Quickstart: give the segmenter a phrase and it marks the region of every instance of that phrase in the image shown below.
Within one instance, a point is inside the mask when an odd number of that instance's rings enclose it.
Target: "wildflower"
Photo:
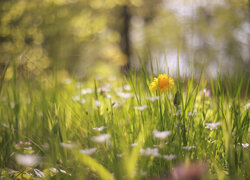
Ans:
[[[179,110],[175,113],[172,114],[175,116],[177,116],[181,115],[181,110]]]
[[[246,148],[250,145],[247,143],[243,144],[245,143],[240,144],[245,148]]]
[[[166,139],[170,134],[171,136],[171,131],[163,131],[161,132],[157,130],[154,130],[153,133],[155,137],[155,138],[162,139]]]
[[[155,96],[153,97],[148,97],[145,99],[152,101],[150,102],[154,102],[158,100],[159,100],[159,96]]]
[[[55,168],[49,168],[49,170],[53,173],[58,173],[58,170]]]
[[[132,98],[134,95],[130,93],[120,92],[115,93],[122,98],[127,99]]]
[[[244,110],[246,110],[250,108],[250,103],[248,103],[244,106]]]
[[[82,153],[88,155],[90,155],[96,152],[97,150],[97,148],[91,148],[89,149],[84,149],[79,151]]]
[[[61,142],[60,145],[65,148],[70,149],[75,147],[76,145],[77,144],[67,143]]]
[[[99,132],[105,129],[107,127],[102,126],[98,128],[98,127],[92,129],[98,131],[99,131]]]
[[[206,89],[205,87],[203,90],[203,92],[206,97],[209,97],[211,93],[211,91]]]
[[[216,122],[218,123],[206,123],[206,127],[204,128],[207,128],[211,130],[217,129],[218,126],[221,125],[221,122]]]
[[[135,110],[144,111],[147,107],[147,105],[143,105],[141,106],[135,106],[134,108]]]
[[[183,150],[187,150],[190,151],[191,149],[195,149],[197,147],[193,146],[186,146],[182,147]]]
[[[27,154],[17,154],[15,157],[17,163],[23,166],[27,167],[31,167],[36,166],[40,163],[41,159],[41,157],[37,155]]]
[[[85,88],[87,89],[82,89],[81,92],[82,95],[90,94],[94,91],[90,88]]]
[[[84,99],[82,98],[80,102],[81,104],[85,104],[86,103],[86,99]]]
[[[106,141],[110,138],[110,135],[108,134],[102,134],[98,136],[94,136],[92,139],[94,141],[98,143],[102,143]]]
[[[100,107],[101,106],[101,102],[97,100],[95,100],[94,104],[96,105],[94,106]]]
[[[100,94],[104,94],[110,92],[110,88],[105,87],[101,87],[100,89],[99,87]]]
[[[112,96],[110,94],[106,94],[106,98],[111,99]]]
[[[45,174],[41,171],[38,169],[34,169],[34,171],[35,175],[41,178],[45,177]]]
[[[68,77],[65,81],[65,85],[66,83],[67,85],[71,83],[73,81],[69,78]]]
[[[145,156],[150,156],[159,157],[160,156],[159,151],[157,148],[152,148],[154,149],[149,148],[143,149],[144,148],[140,149],[140,153]]]
[[[163,148],[164,146],[164,144],[160,143],[162,144],[157,145],[153,145],[153,147],[159,148]]]
[[[194,110],[194,112],[188,112],[187,115],[189,116],[193,116],[197,115],[197,110]]]
[[[124,84],[124,88],[126,91],[130,91],[131,89],[131,88],[127,83],[125,86]]]
[[[60,172],[64,174],[66,174],[70,176],[73,176],[71,174],[66,172],[65,170],[61,169],[59,169]]]
[[[117,157],[121,157],[120,158],[124,156],[124,153],[120,153],[122,154],[117,154]]]
[[[72,99],[75,103],[76,102],[80,100],[80,97],[79,96],[76,96],[72,97]]]
[[[114,108],[118,108],[122,106],[116,101],[114,101],[113,100],[112,105]]]
[[[170,161],[171,160],[175,159],[177,157],[173,154],[169,154],[171,155],[164,155],[163,158]]]
[[[138,142],[136,142],[130,145],[133,147],[138,145]]]
[[[157,77],[159,78],[154,78],[153,83],[152,81],[151,86],[152,90],[157,91],[158,91],[160,87],[160,90],[162,92],[166,92],[170,90],[174,85],[174,80],[170,77],[169,77],[165,74],[161,74]]]

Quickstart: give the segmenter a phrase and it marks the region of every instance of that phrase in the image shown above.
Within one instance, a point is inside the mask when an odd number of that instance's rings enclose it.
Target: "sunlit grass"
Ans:
[[[81,81],[74,78],[62,78],[55,72],[45,77],[42,76],[36,79],[28,77],[20,78],[15,70],[11,79],[1,84],[0,125],[0,159],[1,177],[6,178],[26,179],[39,177],[63,179],[135,179],[150,178],[169,174],[173,167],[181,163],[189,164],[198,161],[203,161],[208,167],[207,176],[220,179],[231,178],[246,179],[250,177],[249,170],[250,164],[249,149],[249,113],[248,84],[244,85],[245,80],[240,76],[236,77],[233,86],[231,80],[227,79],[221,80],[219,74],[217,79],[213,79],[208,83],[202,75],[198,80],[193,77],[187,79],[175,78],[175,86],[166,92],[154,91],[149,87],[154,77],[144,69],[141,73],[131,72],[129,76],[123,77],[113,74],[106,76],[91,78],[87,81]]]

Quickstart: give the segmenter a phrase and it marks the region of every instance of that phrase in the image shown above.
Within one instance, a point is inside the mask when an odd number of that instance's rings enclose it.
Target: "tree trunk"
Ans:
[[[121,15],[122,21],[120,34],[121,36],[121,40],[120,45],[122,52],[126,55],[127,59],[127,63],[121,67],[121,71],[126,74],[127,74],[129,70],[131,67],[131,54],[130,39],[129,35],[130,31],[130,23],[131,15],[128,6],[123,6],[122,8]]]

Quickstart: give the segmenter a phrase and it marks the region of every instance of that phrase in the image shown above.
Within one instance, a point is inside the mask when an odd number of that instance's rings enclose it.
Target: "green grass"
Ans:
[[[42,171],[47,179],[142,179],[167,175],[177,164],[204,161],[208,166],[207,177],[214,179],[250,179],[249,169],[250,165],[250,147],[244,147],[240,144],[249,143],[249,109],[244,107],[249,103],[248,94],[249,80],[246,85],[242,75],[238,75],[233,79],[225,78],[222,82],[220,74],[216,79],[207,80],[202,76],[198,79],[191,77],[184,80],[179,77],[175,79],[175,87],[167,93],[152,92],[149,87],[153,79],[153,75],[143,68],[141,73],[131,72],[129,76],[125,77],[117,75],[115,80],[109,80],[111,75],[103,76],[102,80],[93,78],[80,82],[72,77],[70,83],[65,83],[65,79],[56,72],[34,78],[29,75],[20,78],[14,64],[9,65],[14,69],[12,78],[2,81],[0,88],[1,99],[0,108],[0,173],[2,178],[11,179],[34,178],[38,177],[37,170]],[[18,160],[18,155],[34,154],[41,159],[32,167],[25,167]],[[153,130],[164,131],[171,131],[171,135],[164,139],[158,139],[153,135]],[[141,154],[142,148],[158,148],[158,153],[147,156]],[[111,137],[103,143],[96,143],[93,138],[102,134],[107,134]],[[206,123],[221,122],[217,129],[211,130],[206,127]],[[175,106],[173,102],[177,89],[180,93],[180,106]],[[97,148],[93,154],[87,155],[79,151],[91,148]],[[176,156],[173,160],[167,160],[162,156],[172,154]],[[82,94],[81,89],[91,88],[92,92],[88,94]],[[211,89],[211,96],[206,96],[203,91],[204,88]],[[140,111],[133,107],[147,105],[147,109]],[[134,96],[126,98],[119,96],[118,92],[125,92],[124,96]],[[153,102],[147,97],[161,96]],[[106,127],[100,132],[94,129],[101,126]],[[195,147],[188,150],[182,149],[185,146]],[[129,85],[131,89],[127,90],[124,85]],[[110,89],[109,93],[104,91]],[[100,102],[100,106],[95,106]]]

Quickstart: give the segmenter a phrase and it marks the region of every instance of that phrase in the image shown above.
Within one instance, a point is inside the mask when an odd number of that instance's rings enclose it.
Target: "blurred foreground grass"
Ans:
[[[34,179],[38,178],[53,179],[149,179],[155,177],[164,176],[170,173],[173,167],[181,163],[188,164],[199,161],[205,163],[209,170],[203,176],[214,179],[250,179],[249,169],[250,165],[249,140],[249,100],[247,95],[249,83],[243,86],[243,77],[237,76],[232,79],[225,79],[222,84],[219,73],[217,79],[207,80],[201,76],[198,80],[191,77],[185,80],[180,78],[174,79],[175,85],[173,89],[167,93],[151,92],[150,85],[154,75],[147,73],[146,68],[140,73],[131,72],[128,77],[123,77],[118,74],[111,74],[94,77],[82,82],[72,77],[64,77],[59,71],[35,79],[28,76],[19,77],[14,66],[10,64],[13,69],[13,75],[1,83],[0,124],[0,169],[1,179]],[[174,95],[179,90],[179,102],[174,104]]]

